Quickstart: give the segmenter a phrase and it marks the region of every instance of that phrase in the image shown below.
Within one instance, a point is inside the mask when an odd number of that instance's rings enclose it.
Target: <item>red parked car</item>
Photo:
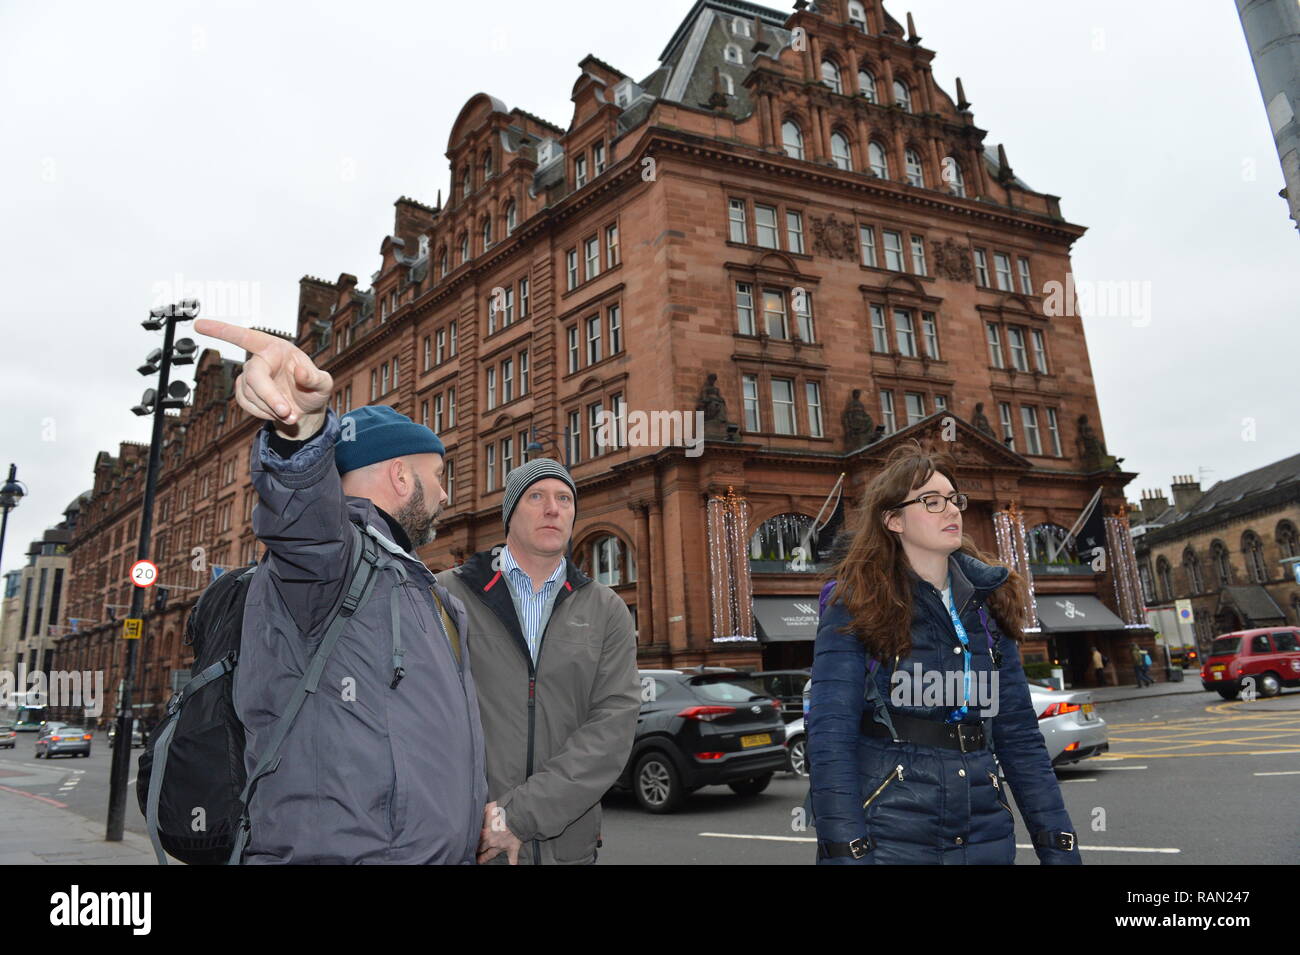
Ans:
[[[1203,689],[1216,691],[1225,699],[1236,699],[1242,688],[1244,678],[1253,678],[1255,690],[1259,697],[1277,696],[1283,686],[1300,686],[1300,628],[1275,627],[1238,631],[1216,637],[1200,670]]]

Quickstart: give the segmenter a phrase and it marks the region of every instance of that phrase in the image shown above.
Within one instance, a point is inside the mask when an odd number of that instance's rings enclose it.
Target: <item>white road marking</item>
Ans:
[[[708,832],[703,832],[698,834],[703,837],[727,838],[804,843],[813,843],[817,841],[815,837],[776,836],[772,835],[726,833]]]
[[[1097,777],[1085,777],[1087,778],[1067,779],[1063,779],[1057,780],[1061,783],[1089,783],[1097,781]]]
[[[1256,772],[1252,774],[1255,776],[1273,776],[1296,775],[1300,775],[1300,771],[1276,771],[1272,772]]]
[[[1108,772],[1118,770],[1145,770],[1149,767],[1145,765],[1121,765],[1111,766],[1089,767],[1092,769],[1099,769]]]

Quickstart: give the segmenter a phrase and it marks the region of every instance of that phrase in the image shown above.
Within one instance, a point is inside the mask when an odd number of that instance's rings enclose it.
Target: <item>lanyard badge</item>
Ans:
[[[963,704],[952,711],[945,721],[951,723],[959,722],[967,716],[969,711],[971,672],[971,654],[969,648],[969,639],[954,606],[949,606],[948,610],[957,635],[962,645],[964,678],[963,685]]]

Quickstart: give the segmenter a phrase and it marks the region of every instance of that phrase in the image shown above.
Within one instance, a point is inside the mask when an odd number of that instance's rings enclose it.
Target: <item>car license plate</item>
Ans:
[[[741,737],[741,742],[742,748],[748,748],[763,745],[767,745],[771,743],[772,739],[771,734],[754,734]]]
[[[1225,671],[1227,665],[1213,665],[1210,669],[1214,672],[1220,672]]]
[[[1223,680],[1223,672],[1219,671],[1215,671],[1213,675],[1215,680]]]
[[[1084,720],[1090,720],[1095,719],[1094,704],[1090,703],[1086,703],[1081,706]]]

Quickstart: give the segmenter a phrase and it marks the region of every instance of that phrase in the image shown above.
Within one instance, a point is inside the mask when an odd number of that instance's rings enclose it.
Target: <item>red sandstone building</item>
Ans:
[[[976,125],[960,84],[955,98],[934,82],[930,52],[875,1],[829,0],[788,14],[744,2],[700,0],[670,38],[658,68],[639,81],[591,55],[581,61],[564,129],[482,93],[468,100],[447,136],[452,192],[433,207],[402,197],[368,291],[352,276],[302,279],[294,339],[335,377],[337,409],[381,402],[433,427],[447,444],[448,511],[422,557],[436,570],[503,542],[500,509],[504,473],[524,460],[531,442],[570,464],[579,489],[573,556],[634,609],[642,665],[808,665],[823,555],[794,551],[842,472],[849,509],[892,446],[914,435],[954,451],[970,503],[965,528],[981,546],[1033,574],[1037,614],[1025,658],[1058,659],[1075,681],[1094,642],[1112,657],[1135,636],[1149,642],[1123,508],[1123,488],[1131,478],[1107,452],[1080,318],[1051,304],[1070,271],[1070,248],[1085,230],[1062,218],[1057,197],[1030,189]],[[146,704],[164,701],[172,670],[184,670],[183,613],[210,571],[255,558],[246,452],[256,426],[230,397],[237,366],[208,351],[199,362],[195,403],[169,427],[157,525],[163,581],[177,585],[144,653]],[[125,603],[122,562],[132,555],[118,529],[139,506],[142,449],[125,444],[119,459],[103,454],[74,549],[74,599],[83,618],[102,618],[101,603]],[[1101,574],[1058,544],[1099,485],[1112,546]],[[703,447],[639,427],[650,415],[706,415]],[[106,628],[65,640],[71,654],[113,644]],[[612,443],[600,427],[602,410],[618,417]]]

